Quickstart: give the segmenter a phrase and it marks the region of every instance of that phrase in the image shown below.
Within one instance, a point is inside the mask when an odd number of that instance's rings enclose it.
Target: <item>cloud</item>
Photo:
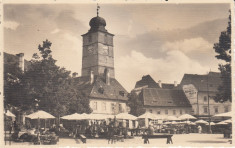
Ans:
[[[60,30],[60,29],[57,28],[50,32],[51,34],[55,34],[61,31]]]
[[[20,24],[14,21],[4,21],[4,27],[8,29],[14,30],[18,29],[17,28]]]
[[[162,58],[155,59],[153,58],[149,58],[145,56],[141,53],[136,51],[132,51],[130,55],[123,56],[119,58],[117,58],[116,65],[116,74],[117,78],[124,87],[129,91],[134,88],[136,81],[140,80],[143,75],[145,75],[150,74],[156,81],[158,80],[162,80],[162,82],[167,83],[172,83],[175,81],[180,82],[182,78],[185,73],[190,73],[205,74],[209,69],[209,67],[204,65],[199,64],[197,61],[191,59],[187,56],[181,51],[177,50],[173,50],[166,53],[166,57]],[[128,78],[128,82],[127,80],[126,78]]]
[[[196,38],[184,39],[183,40],[171,42],[167,42],[162,46],[162,50],[164,51],[175,50],[179,50],[185,53],[189,53],[193,51],[200,51],[198,52],[202,51],[207,53],[211,53],[212,45],[212,44],[205,40],[201,37]]]
[[[58,29],[65,30],[63,31],[68,31],[73,34],[79,35],[85,32],[84,31],[84,30],[88,30],[88,26],[87,28],[80,20],[75,18],[75,14],[73,10],[62,10],[59,14],[55,19],[55,23],[57,24]]]
[[[80,74],[82,65],[82,43],[81,39],[76,36],[72,35],[68,33],[62,33],[58,35],[56,40],[53,41],[53,50],[54,48],[53,55],[53,56],[56,60],[57,58],[57,64],[73,72],[78,72],[80,76]],[[61,39],[63,39],[63,42],[61,42]]]

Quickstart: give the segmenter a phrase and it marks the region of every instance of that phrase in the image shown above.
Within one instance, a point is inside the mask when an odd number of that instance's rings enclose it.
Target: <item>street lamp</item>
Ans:
[[[208,98],[207,96],[208,100],[208,110],[209,124],[209,133],[212,133],[211,128],[211,123],[210,125],[211,120],[210,113],[210,102],[209,89],[209,83],[208,85],[209,81],[209,72],[207,75],[207,94]]]

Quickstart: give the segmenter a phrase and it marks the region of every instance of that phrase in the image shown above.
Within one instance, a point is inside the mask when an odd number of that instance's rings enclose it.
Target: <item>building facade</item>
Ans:
[[[226,112],[231,111],[231,102],[228,101],[223,103],[215,102],[214,99],[218,90],[217,90],[220,84],[221,84],[220,73],[213,72],[209,72],[209,73],[205,75],[189,74],[185,74],[180,84],[192,106],[193,111],[193,115],[197,116],[201,118],[206,118],[213,115]]]
[[[90,106],[94,113],[105,114],[112,114],[114,115],[123,112],[127,111],[126,103],[128,99],[128,93],[122,86],[115,78],[114,64],[113,39],[114,35],[110,33],[105,29],[106,23],[105,19],[101,17],[97,16],[91,19],[89,25],[90,25],[90,29],[87,33],[82,35],[83,39],[83,43],[82,66],[82,76],[74,79],[78,85],[79,90],[83,92],[89,98],[90,102]]]
[[[176,82],[173,83],[175,84],[169,84],[161,83],[161,81],[158,81],[158,83],[155,82],[150,75],[145,75],[147,76],[143,76],[141,80],[136,82],[135,88],[133,91],[137,93],[142,101],[147,112],[153,113],[160,116],[179,116],[186,113],[190,115],[192,111],[192,107],[186,96],[181,88],[177,86]]]

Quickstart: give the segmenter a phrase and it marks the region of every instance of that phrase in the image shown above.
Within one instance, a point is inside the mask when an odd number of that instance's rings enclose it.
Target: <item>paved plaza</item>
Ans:
[[[173,144],[171,145],[167,145],[166,143],[166,139],[149,139],[150,143],[148,146],[196,146],[231,146],[230,142],[228,141],[232,139],[229,139],[223,138],[223,134],[175,134],[177,135],[173,135]],[[91,145],[96,146],[100,145],[111,146],[120,145],[131,146],[135,146],[142,145],[147,146],[143,144],[143,140],[142,137],[134,137],[134,139],[125,139],[123,143],[119,141],[114,144],[108,144],[108,140],[104,139],[87,139],[87,143],[83,144],[80,140],[80,139],[75,140],[77,139],[60,138],[58,143],[57,144],[57,145],[64,146],[80,146]],[[32,144],[27,142],[21,143],[11,142],[11,145],[30,145]],[[9,142],[7,142],[7,145],[9,145]]]

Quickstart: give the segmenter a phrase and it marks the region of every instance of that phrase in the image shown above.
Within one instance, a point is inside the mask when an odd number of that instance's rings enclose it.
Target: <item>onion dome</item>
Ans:
[[[90,21],[89,23],[90,27],[94,27],[95,28],[101,26],[105,27],[106,26],[106,22],[104,18],[97,16],[98,17],[93,17]]]
[[[94,17],[90,20],[89,24],[91,28],[90,28],[89,32],[93,32],[100,31],[107,32],[106,28],[105,30],[106,23],[105,19],[101,17],[97,16],[95,17]]]

